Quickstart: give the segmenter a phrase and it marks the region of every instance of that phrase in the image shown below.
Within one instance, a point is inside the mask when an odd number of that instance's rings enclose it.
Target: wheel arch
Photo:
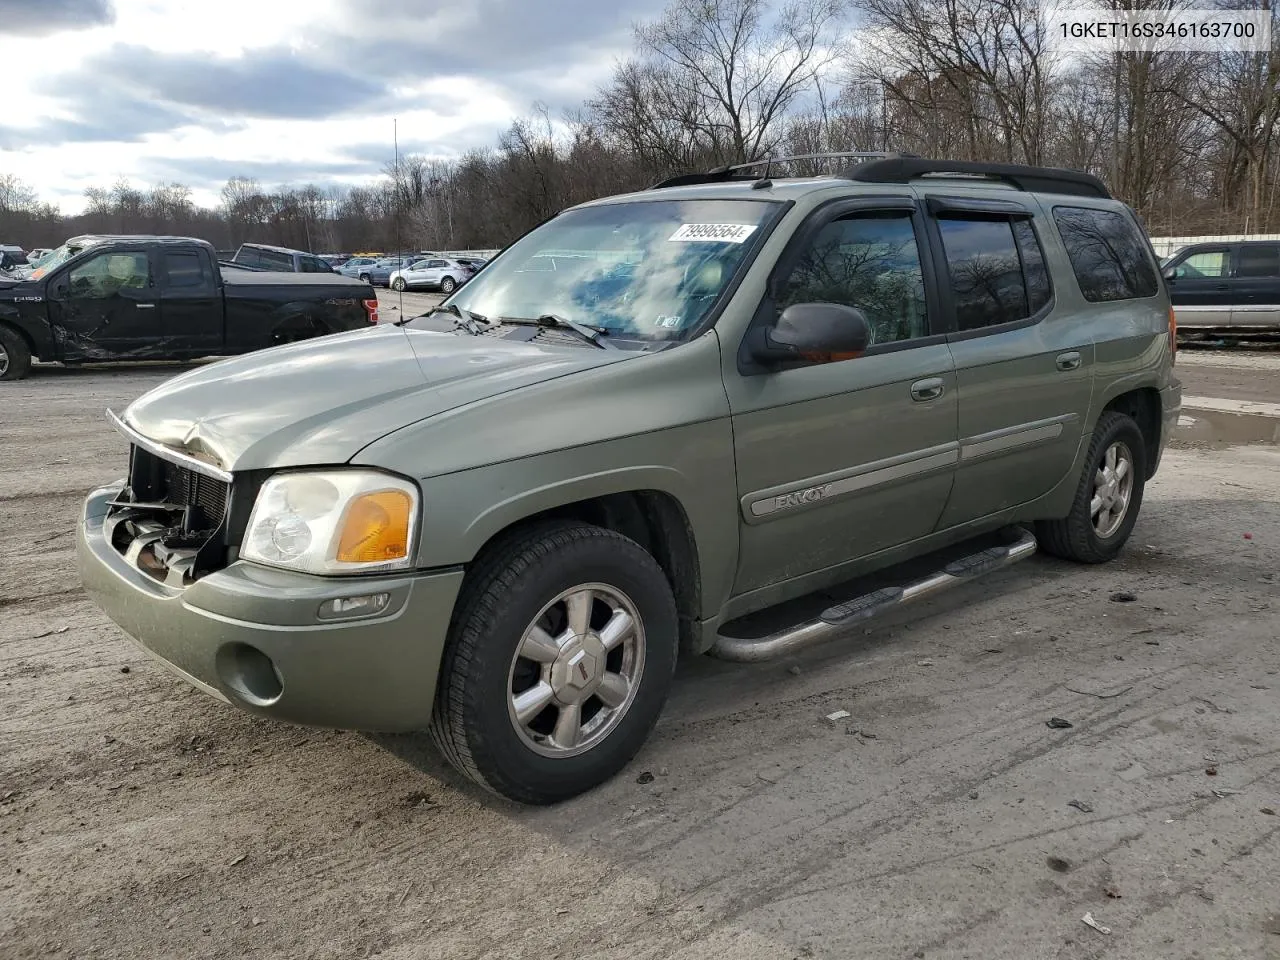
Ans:
[[[590,494],[574,483],[559,484],[522,494],[485,511],[467,528],[468,572],[481,565],[475,561],[492,550],[501,549],[502,543],[533,525],[554,520],[576,521],[612,530],[636,542],[654,557],[666,576],[674,594],[680,622],[680,638],[682,650],[695,650],[702,639],[698,626],[702,613],[702,566],[697,537],[685,507],[669,483],[656,482],[666,470],[657,468],[646,477],[627,477],[625,473],[602,485],[597,477]]]
[[[1149,480],[1154,474],[1158,458],[1162,418],[1162,403],[1158,390],[1152,386],[1141,386],[1119,394],[1108,400],[1101,412],[1113,411],[1127,415],[1136,422],[1144,440],[1145,465],[1145,479]]]
[[[41,359],[45,359],[45,357],[40,356],[40,352],[34,339],[29,332],[20,325],[11,321],[6,318],[0,317],[0,327],[15,334],[26,346],[33,358]]]

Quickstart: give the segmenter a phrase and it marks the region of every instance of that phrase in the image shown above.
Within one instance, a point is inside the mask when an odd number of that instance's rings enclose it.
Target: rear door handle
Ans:
[[[157,305],[154,303],[139,302],[135,304],[137,309],[154,309]]]
[[[912,399],[918,402],[926,402],[936,399],[944,393],[944,384],[942,378],[929,378],[914,382],[911,386],[911,393]]]
[[[1072,351],[1058,355],[1056,359],[1056,366],[1059,371],[1068,371],[1078,369],[1081,364],[1081,356],[1079,352]]]
[[[1214,286],[1214,289],[1218,291],[1224,291],[1229,289],[1229,285],[1225,283],[1219,283]]]

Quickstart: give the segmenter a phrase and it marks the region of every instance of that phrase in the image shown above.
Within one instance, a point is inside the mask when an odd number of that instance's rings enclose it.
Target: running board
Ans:
[[[760,662],[795,652],[843,633],[852,625],[1005,567],[1031,556],[1037,549],[1036,539],[1031,532],[1022,528],[1012,528],[1013,540],[1009,544],[991,547],[953,561],[934,574],[904,586],[885,587],[827,609],[816,619],[758,638],[751,639],[718,635],[709,652],[720,659],[738,662]]]

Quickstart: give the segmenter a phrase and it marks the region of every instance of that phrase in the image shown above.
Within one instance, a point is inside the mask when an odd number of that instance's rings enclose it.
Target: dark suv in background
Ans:
[[[1173,255],[1162,268],[1176,312],[1179,329],[1195,331],[1244,331],[1280,333],[1280,241],[1203,242],[1184,247]]]
[[[276,272],[335,273],[334,269],[324,260],[318,256],[302,251],[282,247],[251,243],[245,243],[240,246],[231,262],[243,266]]]

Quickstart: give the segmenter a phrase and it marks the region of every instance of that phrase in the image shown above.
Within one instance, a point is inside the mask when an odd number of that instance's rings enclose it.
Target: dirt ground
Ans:
[[[101,417],[177,370],[174,366],[71,371],[48,367],[0,391],[0,958],[622,958],[1117,958],[1280,958],[1280,646],[1277,642],[1280,544],[1280,449],[1172,450],[1153,484],[1128,552],[1105,568],[1082,568],[1038,557],[854,638],[763,666],[689,660],[651,742],[619,779],[555,809],[518,808],[468,787],[414,740],[302,729],[246,716],[189,688],[137,649],[84,598],[72,550],[74,514],[86,489],[122,475],[126,448]],[[832,726],[823,717],[843,708],[852,718]],[[1083,924],[1087,912],[1110,934]]]
[[[1280,349],[1244,351],[1213,349],[1185,345],[1179,352],[1176,366],[1178,375],[1183,382],[1184,394],[1189,397],[1210,397],[1246,401],[1280,403]]]

